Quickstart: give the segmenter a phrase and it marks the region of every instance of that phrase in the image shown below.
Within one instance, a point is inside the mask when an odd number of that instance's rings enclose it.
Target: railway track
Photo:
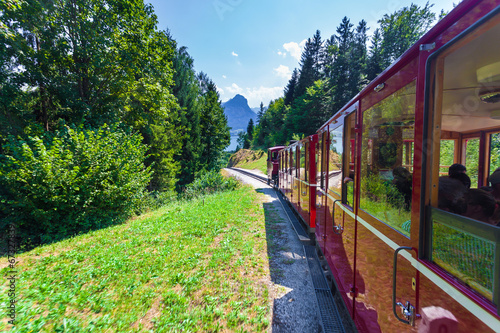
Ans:
[[[303,256],[307,261],[309,271],[315,294],[323,332],[328,333],[346,332],[344,326],[351,327],[349,320],[345,314],[341,316],[338,307],[343,305],[334,298],[332,291],[332,282],[326,278],[326,274],[330,274],[323,270],[314,242],[309,236],[296,215],[294,214],[289,205],[283,198],[280,192],[273,186],[274,190],[273,195],[279,202],[303,247],[304,252]],[[227,168],[233,171],[260,181],[267,186],[267,178],[239,168]]]

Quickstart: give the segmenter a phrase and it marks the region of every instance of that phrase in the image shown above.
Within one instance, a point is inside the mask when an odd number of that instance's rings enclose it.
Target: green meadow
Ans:
[[[0,331],[23,332],[186,332],[208,331],[255,332],[268,330],[270,323],[270,275],[266,234],[266,219],[261,195],[248,187],[241,187],[236,190],[204,196],[190,201],[174,202],[159,209],[129,220],[125,223],[37,248],[18,256],[16,288],[16,314],[15,327],[8,323],[8,318],[5,314],[0,324]],[[0,285],[0,300],[3,309],[9,303],[7,280]],[[0,258],[2,277],[9,272],[7,258]]]

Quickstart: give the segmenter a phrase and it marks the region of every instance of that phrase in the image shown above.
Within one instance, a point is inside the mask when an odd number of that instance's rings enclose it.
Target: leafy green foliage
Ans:
[[[210,170],[212,171],[204,172],[200,173],[195,179],[195,181],[187,186],[183,194],[185,198],[189,199],[216,192],[229,191],[233,190],[237,188],[239,184],[237,180],[231,177],[225,177],[217,170]]]
[[[422,8],[415,4],[411,4],[409,7],[405,7],[389,15],[385,14],[379,21],[381,32],[383,38],[381,43],[383,67],[386,67],[400,56],[410,47],[429,29],[436,18],[435,14],[430,11],[432,5],[428,3]]]
[[[65,127],[52,134],[47,132],[42,135],[29,135],[25,141],[11,137],[3,147],[5,154],[1,156],[0,171],[0,207],[1,229],[5,228],[7,224],[13,223],[18,227],[20,239],[29,246],[49,242],[107,226],[120,221],[140,209],[145,193],[145,187],[151,178],[151,171],[143,165],[147,147],[141,143],[142,139],[140,135],[132,134],[115,126],[109,127],[105,125],[95,130],[77,129]]]

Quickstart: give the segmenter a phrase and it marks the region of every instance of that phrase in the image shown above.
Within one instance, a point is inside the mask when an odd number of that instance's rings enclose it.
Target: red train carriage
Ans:
[[[285,148],[284,146],[275,146],[277,147],[268,148],[267,165],[268,185],[272,182],[276,185],[278,184],[279,178],[278,180],[279,158],[279,152]]]
[[[315,189],[316,183],[316,163],[315,159],[317,140],[317,135],[315,134],[293,144],[280,151],[280,167],[279,174],[280,184],[279,188],[288,200],[306,226],[310,234],[314,235],[315,231],[316,201]]]
[[[494,216],[487,219],[468,209],[485,203],[467,203],[473,193],[488,189],[488,178],[500,165],[500,1],[464,1],[320,128],[317,135],[309,137],[286,148],[281,152],[280,189],[315,234],[317,246],[327,260],[337,287],[359,331],[364,332],[500,332],[500,227],[493,225]],[[447,176],[449,166],[456,163],[466,166],[472,191]]]

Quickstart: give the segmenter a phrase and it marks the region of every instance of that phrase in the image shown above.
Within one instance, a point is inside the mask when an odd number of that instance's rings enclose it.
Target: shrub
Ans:
[[[225,177],[217,170],[211,170],[213,171],[203,172],[197,175],[194,182],[186,186],[186,188],[183,193],[185,198],[189,199],[203,195],[215,192],[227,191],[236,189],[239,184],[237,180],[231,177]]]
[[[9,223],[16,224],[20,241],[28,247],[61,239],[83,232],[104,227],[119,222],[140,208],[145,195],[145,188],[151,178],[151,170],[144,166],[145,155],[147,147],[141,143],[142,137],[117,127],[105,125],[97,129],[77,129],[65,127],[55,133],[47,133],[29,136],[25,141],[11,137],[3,147],[5,154],[0,157],[0,229],[4,230]]]

